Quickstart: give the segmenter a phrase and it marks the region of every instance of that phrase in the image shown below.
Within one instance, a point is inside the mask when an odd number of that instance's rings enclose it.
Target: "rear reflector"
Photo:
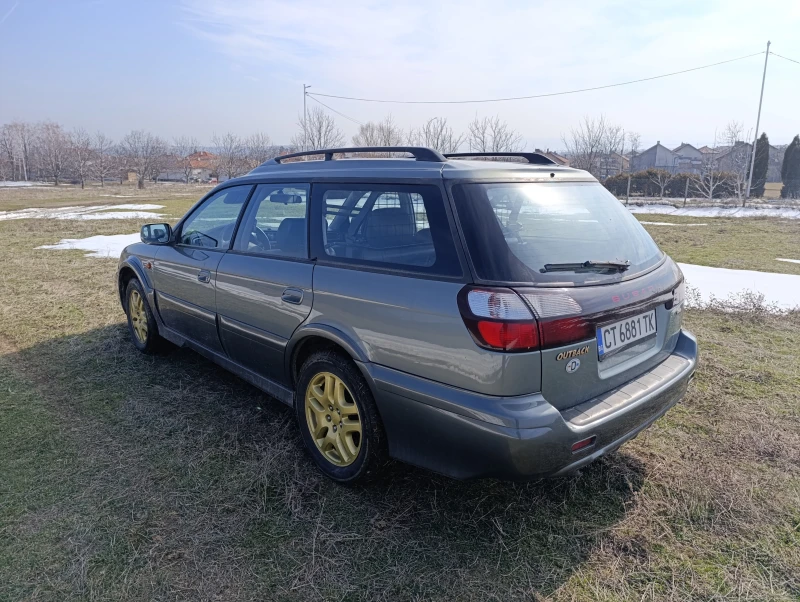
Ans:
[[[596,440],[596,436],[592,436],[577,442],[572,445],[571,449],[573,453],[587,448],[593,446]]]

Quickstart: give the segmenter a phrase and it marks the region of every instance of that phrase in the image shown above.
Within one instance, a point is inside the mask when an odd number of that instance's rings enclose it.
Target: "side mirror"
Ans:
[[[158,224],[150,224],[144,225],[141,229],[140,237],[142,242],[148,244],[161,245],[169,243],[172,238],[172,229],[170,225],[166,223],[160,223]]]

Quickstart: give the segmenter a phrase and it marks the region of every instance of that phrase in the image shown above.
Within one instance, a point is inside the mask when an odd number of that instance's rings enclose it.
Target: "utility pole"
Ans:
[[[307,89],[311,87],[310,85],[303,84],[303,147],[303,151],[308,150],[307,131],[308,126],[307,123],[307,102],[306,104],[307,96]]]
[[[750,169],[749,174],[745,198],[749,198],[750,195],[753,173],[756,151],[756,146],[758,139],[759,133],[760,118],[762,106],[765,81],[770,44],[772,43],[768,40],[767,45],[764,68],[762,79],[762,83],[756,124],[755,137],[751,153]]]

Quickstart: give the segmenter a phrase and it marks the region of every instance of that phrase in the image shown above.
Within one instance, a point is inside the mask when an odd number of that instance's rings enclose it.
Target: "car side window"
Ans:
[[[372,264],[376,266],[445,275],[462,275],[440,190],[436,186],[413,185],[325,185],[314,186],[314,196],[319,198],[323,214],[322,237],[324,255],[328,261],[345,263]]]
[[[235,186],[221,190],[205,201],[202,206],[192,213],[182,225],[178,239],[178,244],[192,246],[224,250],[228,250],[239,215],[253,186],[246,186]]]
[[[307,258],[307,230],[306,211],[308,202],[309,188],[308,184],[259,184],[249,204],[237,233],[233,247],[236,251],[282,257]]]

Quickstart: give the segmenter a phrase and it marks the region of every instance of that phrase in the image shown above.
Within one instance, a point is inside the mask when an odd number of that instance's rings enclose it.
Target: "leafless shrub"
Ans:
[[[247,172],[251,170],[277,155],[276,148],[274,147],[270,138],[266,133],[260,132],[256,132],[249,136],[244,143],[244,161]]]
[[[105,180],[110,177],[112,173],[119,170],[119,156],[115,152],[115,146],[112,140],[101,132],[97,132],[94,137],[93,147],[94,161],[92,165],[92,175],[101,181],[101,187],[105,187]]]
[[[570,166],[588,171],[597,177],[600,176],[601,156],[621,151],[624,141],[624,133],[620,126],[608,123],[603,115],[597,118],[584,117],[583,121],[575,128],[571,129],[569,135],[562,136],[562,141],[566,149],[566,154],[570,158]]]
[[[123,168],[134,172],[137,177],[137,188],[144,189],[146,179],[153,176],[155,171],[156,175],[160,169],[167,147],[162,139],[142,130],[134,130],[125,136],[120,143],[120,152]]]
[[[335,120],[320,107],[312,107],[305,118],[301,115],[298,122],[300,132],[292,138],[291,145],[306,150],[311,150],[341,147],[344,143],[344,136],[336,125]]]
[[[481,119],[477,117],[469,124],[466,140],[470,150],[478,152],[521,152],[524,148],[524,142],[522,136],[497,116],[493,117],[485,117]]]
[[[212,143],[215,148],[216,157],[216,169],[219,175],[229,179],[242,175],[245,171],[245,148],[244,143],[240,137],[229,132],[221,136],[214,134],[212,138]]]
[[[68,135],[68,147],[70,167],[80,182],[81,188],[85,188],[85,183],[90,174],[91,168],[95,159],[91,136],[82,128],[77,128]]]
[[[182,173],[184,182],[188,184],[193,170],[191,159],[191,155],[198,151],[199,146],[197,141],[194,137],[182,136],[174,139],[171,149],[176,165]]]
[[[674,174],[662,169],[657,169],[653,170],[648,170],[649,180],[659,187],[659,199],[663,198],[665,189],[674,177]]]
[[[392,116],[388,115],[382,122],[368,122],[360,126],[357,134],[353,136],[352,141],[355,146],[363,147],[368,146],[403,146],[406,137],[404,132],[394,121]],[[389,156],[389,153],[371,153],[375,156]]]
[[[40,125],[37,142],[45,176],[53,179],[54,184],[58,186],[68,167],[69,149],[69,140],[60,125],[52,122],[46,122]]]
[[[456,135],[452,127],[448,125],[446,118],[440,117],[435,117],[426,121],[422,126],[417,129],[413,129],[409,132],[408,139],[409,144],[413,146],[423,146],[428,147],[443,153],[450,153],[457,152],[464,140],[464,134]]]

